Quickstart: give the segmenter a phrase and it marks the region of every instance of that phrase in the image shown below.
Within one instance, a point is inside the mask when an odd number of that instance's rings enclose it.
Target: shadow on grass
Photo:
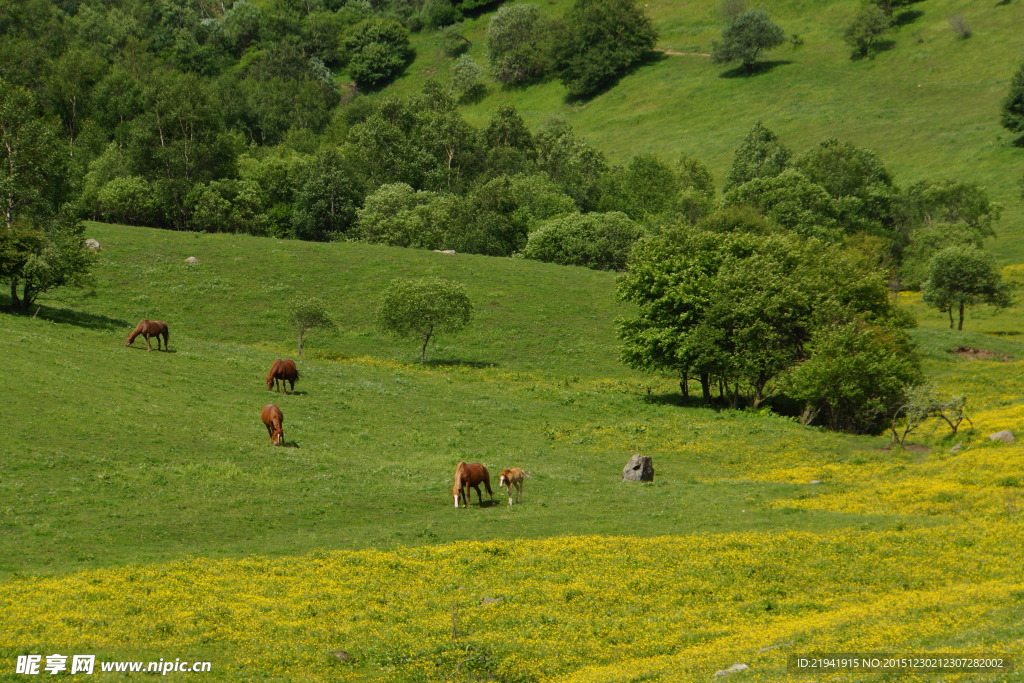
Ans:
[[[1001,6],[1006,6],[1010,4],[1011,4],[1012,0],[1001,0],[994,5],[998,7]]]
[[[872,44],[866,51],[853,53],[850,57],[852,61],[860,61],[866,59],[872,59],[880,53],[893,49],[897,42],[893,40],[881,40]]]
[[[606,79],[600,84],[598,88],[586,95],[580,96],[566,95],[565,104],[576,105],[583,104],[607,92],[616,86],[623,79],[642,68],[668,59],[668,55],[651,50],[646,53],[638,62]]]
[[[683,408],[702,408],[717,411],[734,410],[728,399],[713,395],[710,402],[704,402],[699,387],[694,394],[691,386],[691,393],[687,398],[678,392],[660,393],[647,393],[642,399],[649,404],[673,406]]]
[[[5,312],[26,317],[34,317],[53,322],[100,330],[113,330],[126,327],[126,334],[131,331],[132,324],[124,320],[59,308],[55,308],[44,305],[33,305],[38,309],[31,314],[24,314],[11,308],[9,304],[0,308]]]
[[[899,28],[912,23],[923,16],[924,12],[917,10],[906,10],[893,17],[893,28]]]
[[[791,60],[772,60],[770,61],[756,62],[748,67],[742,65],[721,73],[718,77],[725,78],[741,78],[752,77],[768,73],[778,67],[792,64]]]
[[[146,352],[153,351],[151,352],[167,353],[176,354],[178,350],[165,349],[167,350],[160,349],[159,351],[155,346],[151,349],[147,349],[144,343],[140,345],[136,344],[128,345],[127,348],[131,350]]]
[[[490,362],[456,360],[450,360],[439,359],[435,360],[428,360],[422,365],[433,368],[456,367],[461,367],[477,369],[491,368],[498,367],[496,363]]]
[[[1018,148],[1024,148],[1024,135],[1023,135],[1010,142],[1011,146]]]

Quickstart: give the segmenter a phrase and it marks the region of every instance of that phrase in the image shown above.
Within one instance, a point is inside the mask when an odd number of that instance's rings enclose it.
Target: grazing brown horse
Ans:
[[[460,507],[460,497],[468,508],[471,504],[470,486],[476,490],[481,506],[482,504],[482,496],[479,486],[482,482],[493,501],[493,494],[490,483],[490,477],[486,467],[478,463],[468,464],[461,461],[456,468],[452,490],[456,509]]]
[[[299,374],[295,364],[292,360],[286,360],[276,359],[272,365],[266,379],[267,387],[268,391],[275,389],[279,391],[283,389],[285,393],[289,393],[287,389],[286,382],[290,383],[291,387],[291,393],[294,393],[294,387],[295,383],[299,378]],[[280,388],[278,388],[278,382],[280,382]]]
[[[524,479],[531,476],[519,467],[504,469],[501,473],[499,479],[499,487],[507,487],[509,507],[513,505],[512,500],[513,486],[516,490],[516,503],[520,502]]]
[[[169,330],[166,323],[159,321],[154,321],[143,319],[130,334],[127,338],[125,346],[131,346],[138,335],[143,335],[147,343],[147,350],[152,351],[150,340],[151,337],[156,337],[158,342],[158,352],[160,349],[160,341],[162,336],[165,351],[169,350]]]
[[[267,428],[271,442],[275,445],[284,445],[283,428],[283,415],[279,407],[273,404],[263,406],[261,418]]]

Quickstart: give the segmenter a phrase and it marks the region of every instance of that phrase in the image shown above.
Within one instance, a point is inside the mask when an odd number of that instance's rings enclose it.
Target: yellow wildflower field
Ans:
[[[469,542],[394,550],[317,553],[295,558],[195,559],[158,565],[91,570],[56,578],[27,578],[0,585],[0,652],[92,653],[107,659],[141,659],[143,654],[212,660],[214,678],[379,681],[565,681],[708,680],[714,672],[741,661],[759,678],[782,678],[790,655],[824,652],[992,650],[983,634],[1000,612],[1024,599],[1024,579],[1020,573],[1022,523],[997,520],[910,530],[704,534],[682,537],[571,537],[532,541]],[[1005,642],[995,648],[1001,655],[1022,654],[1019,640],[1008,651]],[[331,653],[347,652],[347,663]]]

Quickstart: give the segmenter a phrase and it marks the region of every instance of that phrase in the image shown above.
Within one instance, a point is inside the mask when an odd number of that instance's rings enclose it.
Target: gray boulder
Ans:
[[[1013,433],[1007,430],[1003,430],[989,435],[989,439],[993,441],[998,441],[1011,444],[1015,442],[1015,438]]]
[[[622,478],[625,481],[630,481],[651,482],[654,478],[654,470],[652,458],[649,456],[643,456],[639,454],[633,454],[623,471]]]
[[[94,239],[90,238],[86,239],[84,243],[87,248],[91,250],[99,250],[101,246],[99,242]]]

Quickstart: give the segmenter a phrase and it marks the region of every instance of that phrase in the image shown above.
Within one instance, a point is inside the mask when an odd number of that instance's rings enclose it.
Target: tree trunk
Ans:
[[[711,398],[710,379],[708,373],[699,373],[700,381],[702,389],[702,396],[704,404],[708,404],[711,403],[712,397]]]
[[[950,323],[949,327],[951,330],[954,329],[954,324],[953,309],[951,304],[948,310],[948,311]]]
[[[689,399],[688,386],[688,373],[683,373],[682,381],[681,379],[680,383],[680,387],[682,395],[684,399]]]
[[[11,298],[11,304],[14,309],[20,308],[20,302],[17,291],[17,279],[12,279],[11,284],[10,294]]]
[[[424,338],[424,342],[421,351],[421,365],[425,363],[425,352],[430,339],[432,335],[432,332],[425,334]]]
[[[302,357],[303,353],[304,341],[304,330],[300,330],[298,344],[298,357]]]
[[[959,306],[959,313],[958,328],[957,326],[958,331],[962,331],[964,316],[965,305],[962,301]]]

